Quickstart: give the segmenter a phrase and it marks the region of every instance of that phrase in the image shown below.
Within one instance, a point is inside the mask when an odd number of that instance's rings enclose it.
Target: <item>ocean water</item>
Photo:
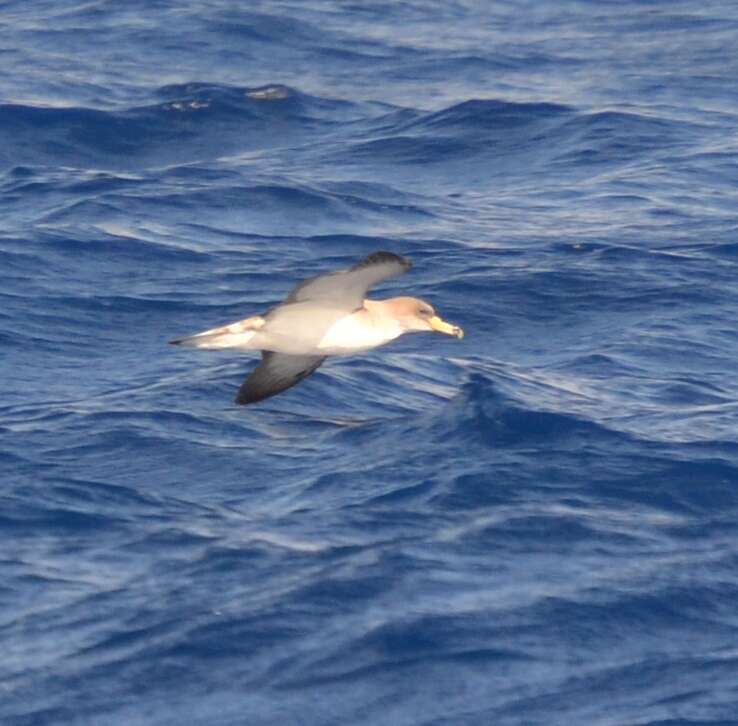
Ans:
[[[738,724],[738,5],[728,1],[349,2],[318,0],[235,3],[219,0],[142,2],[11,0],[0,7],[0,271],[0,561],[0,722],[4,726],[153,724],[323,726],[703,725]],[[255,406],[236,407],[232,397],[257,357],[242,352],[171,349],[166,339],[262,312],[306,276],[345,266],[380,248],[408,255],[414,270],[375,291],[423,296],[468,333],[464,339],[411,334],[378,351],[330,362],[297,387]]]

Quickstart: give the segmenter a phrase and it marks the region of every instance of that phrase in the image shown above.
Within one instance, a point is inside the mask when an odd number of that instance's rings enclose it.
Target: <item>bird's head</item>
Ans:
[[[412,297],[398,297],[386,302],[391,303],[392,313],[405,331],[433,331],[455,336],[460,339],[464,337],[464,330],[458,326],[449,323],[440,318],[431,304],[423,300]]]

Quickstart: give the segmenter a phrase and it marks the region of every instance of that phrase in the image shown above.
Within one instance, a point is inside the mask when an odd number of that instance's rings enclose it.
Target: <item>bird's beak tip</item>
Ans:
[[[429,321],[430,326],[435,331],[454,336],[458,339],[462,339],[464,336],[464,332],[461,327],[448,323],[437,316],[433,316]]]

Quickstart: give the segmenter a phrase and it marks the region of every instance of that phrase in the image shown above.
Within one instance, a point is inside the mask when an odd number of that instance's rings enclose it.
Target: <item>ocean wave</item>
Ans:
[[[221,1],[163,3],[8,5],[0,15],[5,65],[14,72],[1,75],[0,231],[0,467],[3,485],[3,724],[161,723],[476,724],[643,722],[735,719],[733,629],[738,465],[736,360],[735,195],[734,11],[708,5],[692,12],[644,3],[564,6],[559,4],[298,3],[240,8]],[[467,332],[463,341],[430,334],[406,335],[378,351],[328,361],[309,380],[256,406],[237,406],[232,399],[259,353],[181,350],[168,339],[265,311],[305,277],[351,265],[380,248],[410,256],[414,269],[371,292],[379,297],[418,295]]]
[[[0,166],[15,166],[47,164],[106,169],[136,169],[141,163],[161,165],[179,164],[248,150],[282,146],[306,139],[311,125],[313,134],[322,126],[348,122],[358,115],[352,103],[311,97],[284,86],[272,85],[254,88],[190,83],[161,87],[156,94],[167,100],[155,104],[117,109],[61,108],[7,103],[0,106],[0,123],[15,139],[13,146],[3,149]]]

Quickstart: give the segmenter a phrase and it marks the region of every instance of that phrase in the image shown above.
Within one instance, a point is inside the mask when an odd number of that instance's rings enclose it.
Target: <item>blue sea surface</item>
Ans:
[[[738,4],[726,0],[355,2],[334,0],[210,1],[11,0],[0,5],[0,537],[0,724],[7,726],[83,725],[322,726],[738,725]],[[369,353],[331,360],[297,387],[251,407],[232,403],[257,354],[171,348],[166,340],[265,311],[303,278],[346,266],[381,248],[409,256],[414,268],[373,291],[377,298],[410,293],[427,299],[467,336],[409,335]]]

